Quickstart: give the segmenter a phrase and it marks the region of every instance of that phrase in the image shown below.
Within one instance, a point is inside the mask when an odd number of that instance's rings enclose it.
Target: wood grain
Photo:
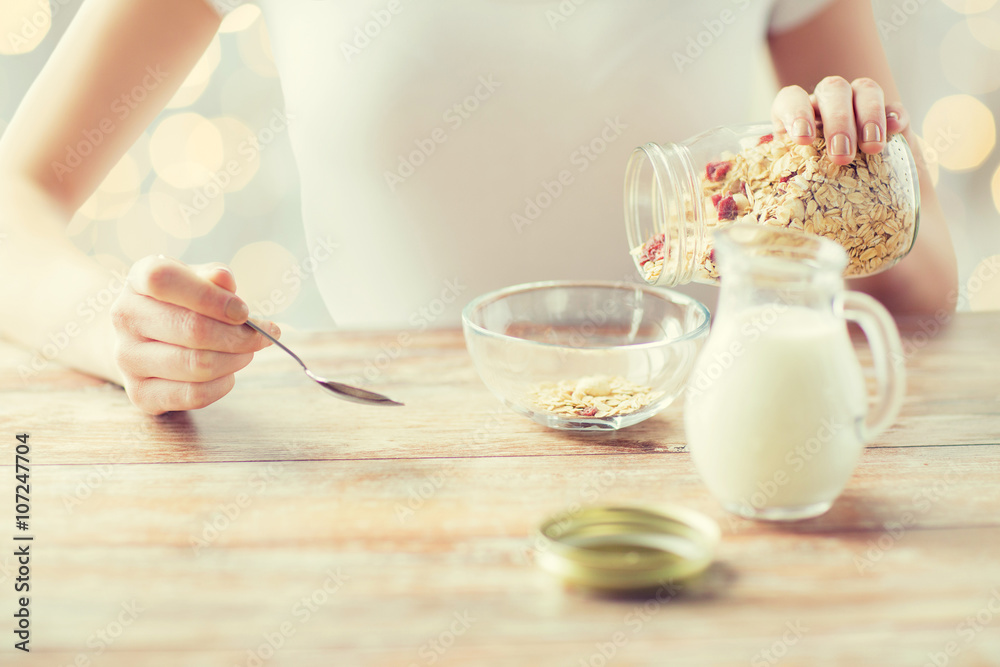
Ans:
[[[0,345],[0,498],[13,496],[13,433],[31,432],[33,543],[32,579],[33,653],[14,652],[6,630],[0,652],[2,665],[271,665],[927,665],[1000,665],[1000,313],[962,314],[945,330],[923,339],[926,320],[900,323],[908,338],[909,395],[899,422],[865,453],[844,494],[824,517],[786,526],[747,521],[725,514],[701,484],[685,450],[679,407],[617,434],[577,435],[549,431],[505,410],[478,381],[457,331],[422,333],[370,385],[408,403],[403,409],[364,408],[336,401],[309,385],[286,358],[268,350],[246,370],[232,396],[206,410],[151,419],[132,410],[121,391],[52,365],[26,383],[17,378],[26,353]],[[724,534],[716,562],[699,586],[661,600],[599,598],[563,588],[535,566],[533,531],[543,518],[572,504],[607,501],[675,502],[704,512],[719,522]],[[393,336],[327,334],[293,340],[316,369],[339,369],[352,380]],[[13,557],[0,549],[0,609],[12,610]],[[140,611],[108,646],[99,633],[114,633],[127,608]]]

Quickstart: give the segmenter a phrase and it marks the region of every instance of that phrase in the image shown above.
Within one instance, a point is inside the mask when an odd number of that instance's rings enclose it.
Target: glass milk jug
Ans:
[[[790,230],[751,225],[735,225],[714,234],[721,280],[719,303],[710,336],[696,363],[687,387],[685,422],[688,444],[696,468],[711,492],[729,511],[751,519],[794,520],[817,516],[829,509],[846,484],[866,443],[892,424],[902,403],[905,381],[899,332],[884,306],[866,294],[844,290],[843,273],[848,256],[838,243]],[[863,373],[847,331],[847,321],[858,323],[869,341],[875,370],[877,397],[870,408]]]

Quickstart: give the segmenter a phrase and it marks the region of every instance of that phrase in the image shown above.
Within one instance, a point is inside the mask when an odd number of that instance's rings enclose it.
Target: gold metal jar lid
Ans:
[[[537,562],[544,569],[568,583],[600,591],[619,592],[640,591],[684,582],[702,573],[711,564],[720,535],[720,529],[712,519],[694,510],[674,505],[612,505],[588,507],[571,513],[554,515],[541,524]]]

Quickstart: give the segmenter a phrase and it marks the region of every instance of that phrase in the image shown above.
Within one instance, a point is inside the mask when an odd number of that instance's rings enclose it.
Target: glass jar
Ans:
[[[831,239],[847,250],[849,260],[843,275],[857,277],[876,274],[894,265],[912,249],[919,222],[919,180],[912,154],[902,134],[892,136],[881,154],[870,155],[858,152],[853,162],[842,167],[829,161],[822,134],[811,144],[801,146],[769,124],[718,127],[680,143],[646,144],[633,150],[625,171],[625,215],[629,246],[641,275],[650,285],[671,286],[692,282],[718,283],[712,232],[740,222],[799,230]]]

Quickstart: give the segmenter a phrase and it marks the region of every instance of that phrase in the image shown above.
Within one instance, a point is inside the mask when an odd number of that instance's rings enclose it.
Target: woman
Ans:
[[[832,160],[845,165],[857,151],[879,152],[892,132],[908,133],[908,120],[886,61],[867,0],[717,0],[695,3],[662,2],[449,0],[412,5],[407,1],[261,0],[284,90],[291,138],[302,181],[302,210],[308,234],[337,248],[315,274],[332,315],[341,327],[421,327],[455,322],[462,303],[483,291],[526,280],[564,278],[622,278],[633,273],[620,224],[620,184],[625,155],[639,142],[688,136],[713,125],[744,121],[751,86],[746,59],[766,40],[781,89],[771,109],[775,127],[808,144],[821,119]],[[190,266],[159,256],[137,261],[111,310],[82,322],[77,314],[89,296],[107,288],[112,278],[97,263],[74,247],[64,232],[69,218],[178,89],[235,0],[87,0],[0,140],[1,268],[9,287],[0,298],[4,336],[27,346],[41,346],[53,332],[75,326],[59,358],[73,367],[123,385],[133,403],[149,413],[200,408],[222,398],[265,341],[241,325],[249,315],[229,271],[220,264]],[[956,269],[949,233],[923,166],[921,231],[911,255],[886,273],[856,283],[896,312],[933,313],[954,308]],[[95,135],[88,153],[75,168],[65,165],[66,148]],[[426,317],[429,303],[444,306]]]

